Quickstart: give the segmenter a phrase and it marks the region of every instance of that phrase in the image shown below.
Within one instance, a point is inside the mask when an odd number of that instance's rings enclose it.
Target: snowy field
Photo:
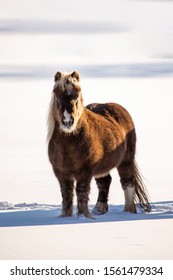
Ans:
[[[0,0],[0,125],[1,129],[0,144],[0,260],[32,259],[105,260],[121,259],[126,260],[138,259],[173,260],[173,245],[172,241],[173,229],[173,145],[173,92],[173,1],[97,0],[62,0],[32,0],[28,1],[16,0]],[[116,170],[112,170],[113,181],[111,187],[109,201],[109,212],[102,216],[95,216],[95,220],[74,217],[70,218],[58,218],[61,207],[61,198],[59,186],[54,176],[47,156],[46,129],[46,119],[53,83],[53,76],[57,70],[71,72],[77,69],[81,76],[82,90],[85,104],[93,102],[116,102],[126,107],[133,117],[136,127],[138,139],[137,146],[137,162],[145,179],[145,183],[150,194],[152,205],[151,213],[128,214],[123,212],[124,197]],[[94,181],[92,181],[89,206],[91,211],[97,199],[97,189]]]

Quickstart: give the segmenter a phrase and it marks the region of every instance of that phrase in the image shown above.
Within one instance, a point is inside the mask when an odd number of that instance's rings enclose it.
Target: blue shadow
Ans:
[[[16,210],[0,211],[0,227],[13,227],[30,226],[53,225],[77,224],[88,223],[97,223],[129,221],[152,220],[173,219],[173,200],[168,202],[158,202],[152,204],[152,211],[148,214],[144,213],[132,214],[123,212],[123,205],[116,206],[110,205],[108,213],[101,216],[94,216],[94,219],[87,219],[83,217],[79,217],[79,218],[75,216],[67,218],[62,218],[58,217],[61,211],[61,206],[57,206],[53,209],[39,209],[39,204],[36,204],[38,209],[22,210]],[[90,211],[93,207],[93,205],[90,205]]]

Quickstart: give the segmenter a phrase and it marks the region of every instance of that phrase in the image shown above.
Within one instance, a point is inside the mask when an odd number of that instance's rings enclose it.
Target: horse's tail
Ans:
[[[149,196],[146,188],[144,184],[138,168],[136,162],[134,162],[134,177],[135,195],[135,202],[146,212],[150,212],[151,210],[151,206],[149,200]]]

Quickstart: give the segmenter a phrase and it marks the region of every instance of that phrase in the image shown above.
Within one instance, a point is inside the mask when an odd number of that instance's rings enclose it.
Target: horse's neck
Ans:
[[[93,112],[89,110],[85,107],[84,107],[78,124],[80,128],[81,129],[87,133],[87,135],[92,127],[92,122],[94,122],[95,118],[97,118]]]

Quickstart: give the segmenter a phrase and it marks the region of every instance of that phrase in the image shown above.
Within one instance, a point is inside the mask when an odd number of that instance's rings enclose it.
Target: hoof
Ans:
[[[108,210],[108,206],[107,203],[97,202],[96,205],[92,211],[95,215],[101,215],[105,214]]]
[[[59,217],[57,218],[63,218],[72,217],[74,215],[70,214],[61,214],[57,216]]]
[[[73,216],[73,212],[70,210],[71,211],[66,211],[62,210],[62,213],[57,217],[62,218],[69,217]]]
[[[96,219],[89,213],[85,213],[87,214],[82,213],[78,213],[77,216],[79,218],[83,216],[84,218],[91,219]]]
[[[127,207],[126,205],[123,210],[123,212],[136,213],[137,213],[136,208],[135,206]]]

